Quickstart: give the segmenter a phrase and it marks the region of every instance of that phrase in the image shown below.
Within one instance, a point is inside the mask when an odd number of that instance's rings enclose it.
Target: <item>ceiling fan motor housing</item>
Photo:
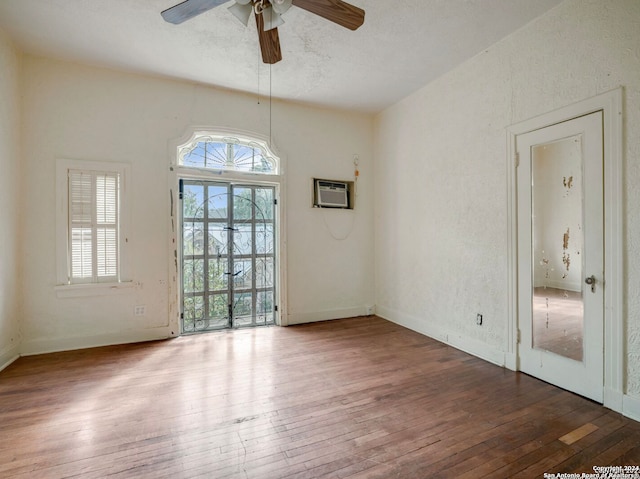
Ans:
[[[285,13],[292,5],[293,0],[271,0],[272,7],[274,11],[281,15]]]

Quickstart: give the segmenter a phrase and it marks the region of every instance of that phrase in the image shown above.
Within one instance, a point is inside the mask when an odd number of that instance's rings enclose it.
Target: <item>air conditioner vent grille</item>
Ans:
[[[339,181],[315,179],[314,182],[314,206],[318,207],[339,208],[351,208],[349,199],[350,197],[350,187],[348,182],[343,182]]]

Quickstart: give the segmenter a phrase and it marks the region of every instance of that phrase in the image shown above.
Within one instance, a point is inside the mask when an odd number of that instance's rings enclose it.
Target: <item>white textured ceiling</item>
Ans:
[[[558,4],[562,0],[352,0],[348,2],[366,10],[365,24],[356,31],[348,30],[293,6],[284,17],[286,23],[279,28],[283,60],[271,67],[261,63],[255,23],[251,21],[248,28],[236,20],[224,5],[179,25],[165,23],[159,13],[181,0],[0,0],[0,26],[25,52],[107,67],[184,79],[268,96],[270,87],[273,97],[368,112],[377,112],[393,104],[511,33]]]

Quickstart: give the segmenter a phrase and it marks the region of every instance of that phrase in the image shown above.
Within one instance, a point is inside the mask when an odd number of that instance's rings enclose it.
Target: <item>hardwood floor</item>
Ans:
[[[593,472],[592,466],[640,464],[640,424],[589,401],[522,374],[510,372],[374,316],[285,328],[275,327],[204,334],[160,342],[100,348],[21,358],[0,373],[0,478],[164,478],[359,478],[540,478],[546,473]]]

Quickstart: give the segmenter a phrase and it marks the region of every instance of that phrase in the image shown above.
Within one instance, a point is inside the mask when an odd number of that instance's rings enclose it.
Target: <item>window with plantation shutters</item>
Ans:
[[[56,229],[57,285],[55,290],[58,297],[71,297],[122,293],[136,286],[131,279],[128,264],[128,233],[130,226],[128,211],[128,184],[130,176],[130,165],[125,163],[59,159],[56,162]]]
[[[69,201],[69,283],[119,281],[119,243],[118,239],[120,176],[117,172],[106,172],[70,169],[68,173]]]

